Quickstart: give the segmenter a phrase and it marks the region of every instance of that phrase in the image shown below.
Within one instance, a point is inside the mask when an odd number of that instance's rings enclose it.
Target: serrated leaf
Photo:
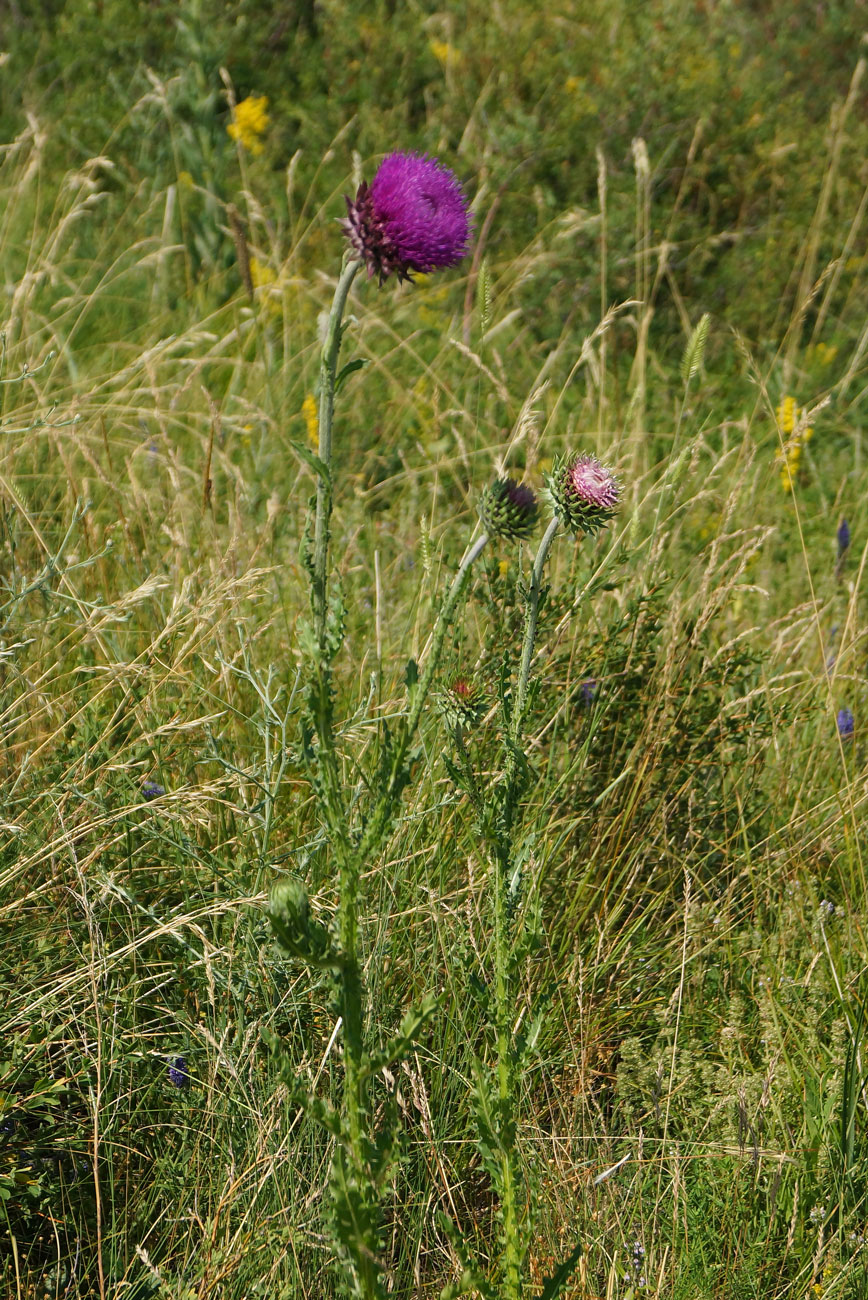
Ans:
[[[429,994],[423,1000],[421,1005],[406,1012],[396,1033],[380,1051],[371,1055],[363,1064],[362,1071],[364,1077],[369,1077],[405,1057],[416,1040],[421,1029],[436,1011],[440,1000],[436,995]]]
[[[350,375],[370,364],[370,359],[366,358],[359,358],[351,361],[344,365],[338,374],[335,383],[334,391],[337,394],[343,384]]]
[[[301,443],[290,440],[290,445],[292,449],[299,457],[314,473],[317,477],[323,479],[327,484],[331,485],[331,476],[327,466],[310,448]]]
[[[555,1300],[569,1280],[583,1252],[583,1246],[579,1244],[553,1274],[543,1280],[543,1289],[538,1300]]]

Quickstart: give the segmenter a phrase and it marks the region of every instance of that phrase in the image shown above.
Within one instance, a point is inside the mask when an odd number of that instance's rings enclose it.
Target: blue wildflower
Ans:
[[[597,691],[598,684],[594,678],[588,678],[580,684],[580,690],[583,702],[586,707],[591,707]]]
[[[838,558],[841,559],[849,547],[851,538],[849,525],[846,518],[842,518],[837,531],[837,536]]]
[[[186,1061],[182,1055],[169,1059],[168,1074],[169,1082],[175,1087],[179,1089],[185,1090],[190,1087],[191,1080]]]
[[[142,793],[145,799],[151,800],[166,794],[165,788],[153,781],[145,781],[142,787]]]
[[[853,713],[850,709],[845,707],[840,710],[837,715],[837,725],[838,733],[842,740],[846,740],[852,738],[855,730],[855,721]]]

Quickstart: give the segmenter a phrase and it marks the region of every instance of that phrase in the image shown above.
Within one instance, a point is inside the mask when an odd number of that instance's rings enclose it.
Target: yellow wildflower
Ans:
[[[270,122],[267,110],[268,100],[266,96],[249,96],[234,107],[231,121],[226,128],[230,137],[254,155],[258,155],[264,152],[260,137],[265,134]]]
[[[261,288],[273,284],[276,279],[275,273],[267,263],[263,263],[253,255],[249,261],[250,272],[252,281],[255,288]]]
[[[776,414],[782,433],[788,436],[792,433],[795,426],[797,410],[795,399],[791,396],[784,396],[776,409]]]
[[[432,39],[429,43],[429,48],[442,67],[447,70],[457,68],[463,62],[463,56],[461,52],[447,42]]]
[[[319,449],[318,426],[318,414],[316,401],[312,393],[308,393],[304,399],[301,411],[305,421],[308,440],[315,451]]]
[[[499,574],[500,577],[505,579],[508,573],[509,567],[509,562],[505,559],[501,559],[498,564]]]
[[[190,172],[186,170],[181,170],[178,174],[177,179],[179,186],[183,189],[191,190],[194,186],[194,179]]]
[[[786,492],[792,492],[799,473],[803,447],[812,439],[814,427],[804,424],[804,412],[799,409],[794,397],[785,394],[775,411],[780,433],[786,440],[778,453],[778,458],[781,464],[780,476],[782,489]]]

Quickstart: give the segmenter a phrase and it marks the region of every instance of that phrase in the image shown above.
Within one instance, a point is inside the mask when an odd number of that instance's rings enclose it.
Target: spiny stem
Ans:
[[[507,808],[510,815],[514,792],[513,788],[517,771],[517,755],[520,744],[527,701],[531,664],[533,656],[542,588],[542,575],[547,556],[560,525],[558,518],[554,517],[550,522],[538,549],[533,566],[531,582],[526,601],[524,636],[517,685],[510,726],[510,739],[511,743],[506,765],[507,787]]]
[[[352,282],[361,264],[345,256],[330,312],[321,356],[318,421],[318,455],[326,470],[326,474],[319,474],[317,485],[314,548],[313,588],[312,593],[317,641],[322,656],[325,651],[327,612],[327,571],[329,528],[333,497],[331,477],[332,437],[335,386],[342,335],[342,317]]]
[[[514,1043],[512,1021],[515,998],[512,974],[512,938],[509,908],[509,889],[513,850],[511,834],[515,816],[520,751],[542,590],[542,575],[549,551],[560,525],[556,517],[551,520],[537,551],[526,601],[523,643],[515,698],[511,715],[503,797],[503,821],[493,845],[494,873],[494,927],[495,1017],[498,1091],[500,1122],[503,1246],[503,1300],[520,1300],[522,1292],[522,1264],[524,1253],[519,1222],[521,1175],[516,1144],[517,1108]]]
[[[359,859],[366,863],[378,851],[383,837],[387,831],[404,763],[414,736],[440,660],[446,633],[468,578],[471,567],[489,540],[488,533],[482,533],[465,554],[442,605],[423,672],[414,689],[412,705],[395,748],[388,778],[363,835],[359,849]]]

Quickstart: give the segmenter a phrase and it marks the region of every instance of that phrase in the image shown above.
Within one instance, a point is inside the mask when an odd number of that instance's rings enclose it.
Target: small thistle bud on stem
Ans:
[[[527,485],[517,483],[512,477],[497,480],[483,491],[479,506],[479,513],[486,531],[492,535],[514,540],[526,540],[533,532],[537,524],[538,506],[534,493]]]
[[[546,480],[555,513],[563,525],[575,533],[593,534],[610,522],[617,510],[621,488],[613,472],[593,456],[585,454],[575,454],[559,462]]]
[[[438,705],[446,723],[452,729],[460,727],[466,730],[476,727],[486,712],[487,700],[484,689],[464,676],[459,675],[454,677],[438,697]]]

